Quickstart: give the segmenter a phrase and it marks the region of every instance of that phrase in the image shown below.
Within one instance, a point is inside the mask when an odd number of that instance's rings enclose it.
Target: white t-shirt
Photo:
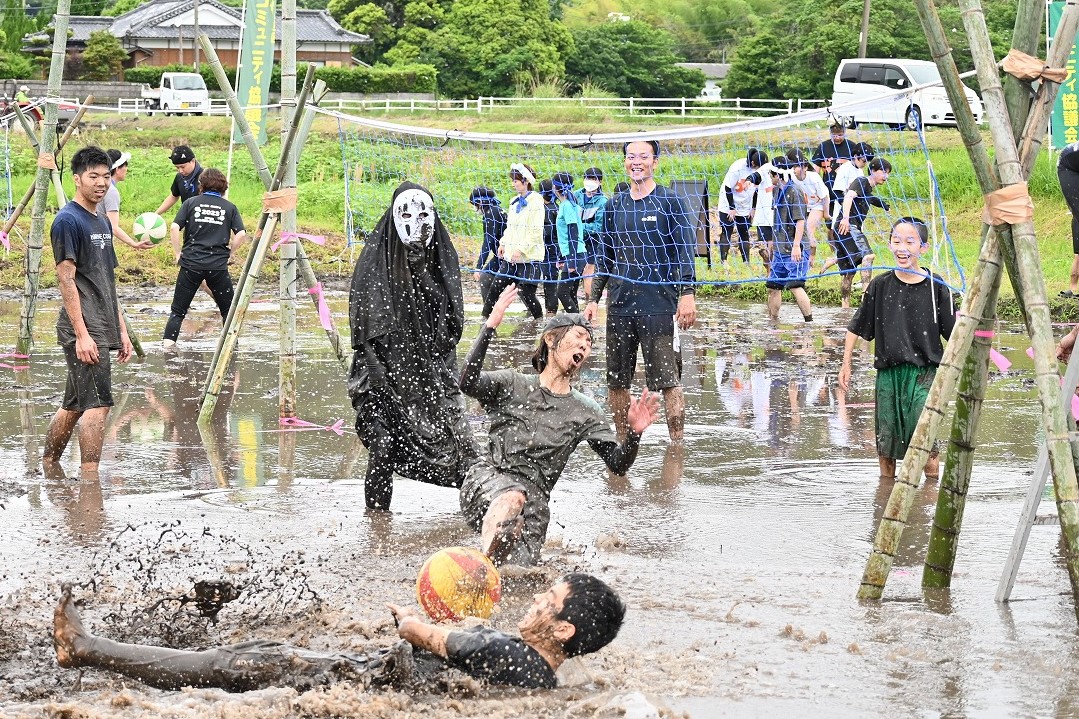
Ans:
[[[843,163],[837,170],[833,187],[837,195],[841,197],[847,190],[852,182],[865,173],[852,162]]]
[[[743,158],[732,163],[724,178],[719,200],[719,209],[721,213],[727,213],[731,209],[726,196],[726,188],[731,188],[733,195],[736,215],[744,217],[749,215],[753,207],[753,193],[756,187],[746,179],[755,171],[748,167],[747,160]]]
[[[752,227],[773,227],[773,201],[774,187],[771,173],[773,166],[768,162],[758,170],[762,179],[762,183],[757,189],[755,212]]]
[[[829,200],[829,194],[826,186],[823,180],[817,172],[808,171],[805,179],[801,181],[796,181],[806,196],[807,208],[809,212],[816,210],[824,211]]]

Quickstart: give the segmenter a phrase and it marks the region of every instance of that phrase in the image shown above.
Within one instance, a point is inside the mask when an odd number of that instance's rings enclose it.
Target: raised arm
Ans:
[[[464,393],[485,403],[492,400],[497,389],[497,384],[483,375],[482,368],[486,351],[497,327],[501,322],[508,307],[517,297],[517,285],[511,285],[503,291],[465,359],[459,379],[459,386]]]

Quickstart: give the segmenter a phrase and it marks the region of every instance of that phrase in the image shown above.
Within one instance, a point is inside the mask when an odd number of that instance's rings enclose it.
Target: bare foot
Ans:
[[[58,662],[61,667],[69,668],[81,666],[83,649],[82,645],[87,637],[87,633],[81,622],[75,603],[71,595],[71,585],[63,585],[60,602],[54,613],[54,646]]]

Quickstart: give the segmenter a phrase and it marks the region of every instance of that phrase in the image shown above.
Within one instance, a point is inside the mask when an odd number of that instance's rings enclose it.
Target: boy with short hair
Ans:
[[[889,245],[895,259],[896,269],[879,276],[869,284],[858,310],[848,326],[838,385],[845,391],[849,388],[851,355],[858,338],[875,341],[875,366],[877,370],[875,401],[876,442],[881,479],[895,479],[896,460],[905,455],[943,354],[942,338],[947,340],[955,324],[955,313],[950,290],[937,275],[919,265],[920,256],[928,249],[928,231],[923,219],[903,216],[893,224]],[[939,457],[935,447],[924,469],[927,480],[939,477]]]
[[[871,204],[889,212],[890,206],[886,201],[873,195],[875,188],[886,182],[892,169],[890,162],[884,158],[876,157],[868,164],[869,176],[860,176],[853,181],[845,192],[841,209],[837,216],[835,225],[838,263],[841,273],[841,307],[848,308],[854,273],[861,266],[863,282],[867,285],[872,278],[872,262],[876,258],[862,229]]]

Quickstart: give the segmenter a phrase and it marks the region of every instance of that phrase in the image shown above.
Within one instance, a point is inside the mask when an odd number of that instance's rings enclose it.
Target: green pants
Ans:
[[[902,364],[878,370],[876,381],[876,406],[875,415],[877,456],[899,459],[903,458],[909,445],[935,376],[936,366],[920,367],[909,364]]]

